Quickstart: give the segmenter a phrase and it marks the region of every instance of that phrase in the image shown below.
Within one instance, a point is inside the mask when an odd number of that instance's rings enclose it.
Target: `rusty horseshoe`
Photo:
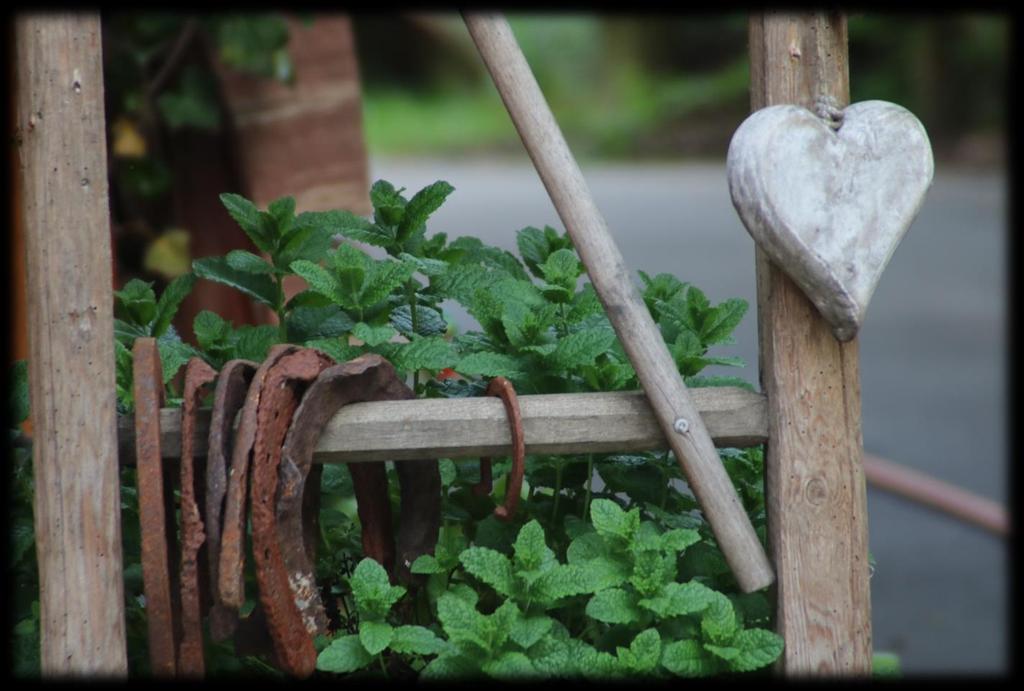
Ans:
[[[494,515],[499,519],[506,522],[512,519],[519,502],[525,467],[525,445],[522,418],[515,390],[510,381],[498,375],[492,379],[486,391],[486,395],[500,398],[503,402],[510,425],[512,444],[512,464],[506,486],[505,500],[503,504],[495,508]],[[492,484],[491,458],[487,457],[480,460],[480,481],[472,487],[473,493],[478,496],[490,495]]]

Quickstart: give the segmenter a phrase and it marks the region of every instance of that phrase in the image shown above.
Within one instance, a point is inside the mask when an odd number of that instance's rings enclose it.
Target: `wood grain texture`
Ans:
[[[99,15],[95,13],[20,14],[16,19],[17,101],[17,134],[22,178],[30,358],[29,375],[34,430],[35,530],[40,582],[41,670],[44,676],[88,675],[124,676],[126,659],[112,313],[110,232]]]
[[[720,461],[706,427],[696,409],[662,337],[635,287],[632,274],[627,268],[554,117],[506,21],[498,14],[477,15],[468,13],[463,16],[471,34],[542,181],[582,261],[611,322],[635,370],[657,418],[704,513],[741,589],[748,593],[768,586],[775,579],[768,558]],[[680,418],[688,423],[679,433],[672,426]]]
[[[312,458],[319,463],[437,458],[470,458],[511,454],[510,430],[503,403],[495,397],[353,403],[343,408],[328,423]],[[527,453],[552,454],[602,453],[667,449],[666,440],[643,391],[519,396]],[[767,405],[763,395],[732,387],[692,389],[694,402],[717,447],[747,447],[765,443],[767,426]],[[161,450],[166,459],[180,456],[181,409],[166,408],[161,411]],[[134,430],[131,416],[119,419],[119,435],[123,462],[134,462]],[[205,410],[198,413],[195,454],[204,455],[210,412]]]
[[[786,641],[780,667],[787,676],[824,675],[867,675],[871,666],[871,628],[867,552],[867,515],[860,419],[860,394],[857,339],[840,344],[830,327],[795,284],[758,249],[756,257],[761,384],[768,398],[769,438],[766,459],[766,493],[769,541],[778,579],[777,628]],[[752,110],[784,102],[810,107],[819,94],[832,95],[843,108],[849,101],[846,18],[841,14],[767,14],[753,16],[749,25]]]

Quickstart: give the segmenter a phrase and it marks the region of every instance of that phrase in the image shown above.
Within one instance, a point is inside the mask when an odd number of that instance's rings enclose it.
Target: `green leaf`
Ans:
[[[203,310],[196,315],[193,322],[193,331],[200,349],[210,350],[224,343],[230,334],[231,329],[230,324],[214,312]]]
[[[362,354],[362,348],[349,345],[344,338],[332,338],[328,339],[313,339],[306,342],[305,347],[314,348],[329,356],[337,362],[342,363],[346,362]]]
[[[396,190],[388,181],[378,180],[371,187],[370,193],[371,203],[375,211],[375,220],[378,225],[383,227],[392,226],[398,226],[402,220],[407,202],[401,194],[401,190]]]
[[[478,651],[486,654],[491,652],[491,645],[488,640],[491,629],[485,617],[476,610],[475,605],[449,590],[438,599],[437,606],[437,616],[450,642],[458,646],[460,650]]]
[[[507,557],[496,551],[485,547],[470,547],[459,556],[459,560],[467,572],[493,588],[501,595],[508,596],[512,595],[512,585],[513,581],[511,565]]]
[[[194,260],[192,266],[195,273],[198,277],[228,285],[238,290],[260,302],[273,308],[283,301],[283,296],[278,286],[270,276],[245,273],[232,268],[224,257],[207,257]]]
[[[542,573],[537,580],[532,591],[540,599],[550,603],[556,602],[564,598],[584,594],[588,594],[594,591],[594,579],[590,578],[584,566],[573,564],[568,565],[556,564]]]
[[[235,349],[234,357],[260,362],[264,361],[271,347],[279,342],[279,336],[278,327],[271,325],[262,325],[256,326],[244,325],[236,331]]]
[[[610,588],[599,592],[592,597],[586,606],[586,614],[592,618],[605,623],[614,624],[627,624],[638,620],[641,614],[640,610],[635,605],[634,597],[625,590],[618,588]]]
[[[298,306],[290,310],[286,316],[286,325],[289,338],[292,342],[301,343],[315,339],[325,339],[336,338],[350,333],[355,323],[347,313],[338,305],[332,304],[325,306]]]
[[[482,667],[483,671],[489,676],[497,679],[514,680],[536,677],[538,674],[530,660],[525,654],[519,652],[511,651],[501,654],[498,658],[486,662]]]
[[[530,570],[539,569],[545,561],[553,559],[553,552],[546,546],[544,530],[537,520],[531,520],[521,528],[513,545],[514,552],[518,570]]]
[[[512,625],[508,636],[523,649],[528,649],[543,638],[551,629],[554,622],[549,616],[540,615],[531,617],[520,617]]]
[[[272,254],[275,249],[275,237],[265,217],[261,215],[257,207],[251,202],[240,195],[231,193],[224,193],[219,197],[229,214],[239,225],[260,251]]]
[[[157,311],[155,294],[152,288],[152,282],[147,282],[136,279],[131,279],[118,291],[114,291],[115,300],[115,316],[138,325],[147,326],[154,320]]]
[[[646,597],[658,592],[662,586],[675,580],[676,576],[676,557],[672,554],[666,554],[656,550],[634,551],[634,568],[629,580],[639,593]]]
[[[263,258],[245,250],[232,250],[226,256],[226,262],[228,266],[235,270],[243,273],[258,274],[274,274],[274,267]]]
[[[349,211],[332,211],[324,213],[323,225],[331,230],[353,240],[385,248],[393,245],[396,239],[396,234],[394,229],[390,227],[383,227],[372,222]],[[299,220],[304,217],[300,215]]]
[[[286,196],[277,199],[269,203],[267,211],[272,218],[276,227],[278,237],[283,237],[292,229],[295,219],[295,213],[296,203],[294,198],[290,196]]]
[[[352,672],[362,668],[373,661],[373,657],[364,649],[359,636],[355,635],[346,635],[331,642],[331,644],[318,655],[316,668],[321,671],[342,674]]]
[[[420,337],[407,344],[401,345],[392,361],[398,370],[406,372],[413,372],[424,369],[434,373],[454,364],[457,360],[457,355],[449,342],[440,337]]]
[[[638,600],[639,606],[649,610],[661,618],[666,619],[672,617],[703,612],[716,598],[716,593],[696,580],[683,583],[674,582],[664,585],[655,596]]]
[[[163,338],[156,341],[162,365],[164,384],[168,384],[183,366],[193,357],[200,357],[199,353],[191,346],[178,340]]]
[[[399,586],[391,586],[387,573],[379,563],[370,558],[364,558],[359,562],[349,580],[357,607],[361,611],[383,616],[394,603],[404,595],[405,589]]]
[[[899,656],[893,653],[887,652],[874,652],[872,658],[872,676],[878,678],[898,678],[902,676]]]
[[[427,554],[423,554],[416,558],[410,566],[411,573],[418,574],[429,574],[440,573],[446,571],[441,566],[435,556]]]
[[[163,120],[172,131],[184,128],[193,128],[209,131],[216,131],[220,125],[220,112],[217,102],[216,85],[211,75],[194,65],[190,64],[184,67],[177,85],[161,93],[156,102]]]
[[[539,267],[545,280],[550,283],[566,287],[574,290],[577,279],[583,273],[583,266],[572,249],[559,249],[548,256],[543,264]]]
[[[747,381],[739,377],[714,375],[710,376],[700,375],[685,378],[686,386],[690,388],[709,387],[739,387],[749,391],[756,391],[755,387]]]
[[[568,249],[572,247],[571,241],[565,233],[561,235],[554,229],[546,225],[543,230],[533,227],[527,227],[517,232],[517,247],[525,263],[532,273],[539,278],[544,277],[540,267],[547,259],[550,254],[561,249]]]
[[[355,301],[345,299],[342,294],[342,290],[338,280],[328,270],[316,263],[306,260],[295,260],[290,266],[290,270],[305,280],[309,287],[309,290],[324,296],[336,303],[340,303],[346,306],[353,305]],[[356,289],[356,294],[361,286],[361,279]]]
[[[690,546],[700,541],[700,535],[698,531],[690,529],[673,529],[661,535],[660,537],[662,549],[678,554]]]
[[[412,270],[409,265],[399,261],[385,260],[372,263],[366,274],[365,282],[359,299],[361,307],[368,308],[382,301],[396,289],[405,284],[412,275]]]
[[[352,335],[361,340],[369,347],[374,347],[390,341],[397,333],[390,325],[378,326],[371,326],[363,322],[359,322],[352,328]]]
[[[400,332],[407,336],[417,335],[426,336],[442,335],[447,332],[448,325],[441,313],[436,309],[422,305],[416,305],[416,328],[413,332],[412,308],[407,304],[403,304],[392,311],[389,317],[390,323]]]
[[[718,664],[708,656],[698,641],[694,640],[683,640],[669,643],[663,647],[661,665],[675,675],[689,677],[709,676],[718,670]]]
[[[615,335],[612,330],[599,328],[580,331],[571,334],[559,340],[558,345],[549,360],[555,368],[562,370],[568,370],[593,363],[596,358],[610,349],[615,341]]]
[[[441,655],[430,662],[421,672],[420,679],[426,681],[475,678],[480,676],[480,669],[472,658],[459,652],[454,652]]]
[[[364,620],[359,622],[359,641],[367,652],[371,655],[376,655],[386,648],[392,640],[393,630],[390,624],[384,622],[369,620]]]
[[[10,380],[9,407],[14,425],[18,425],[30,416],[30,404],[28,374],[28,364],[26,360],[20,360],[13,363],[10,368]]]
[[[430,215],[440,207],[448,196],[455,190],[447,181],[437,181],[420,190],[410,199],[405,207],[403,216],[398,229],[398,239],[403,240],[407,238],[415,231],[423,227]]]
[[[437,636],[430,630],[421,626],[407,625],[394,628],[389,647],[395,652],[405,654],[432,655],[440,654],[446,647],[445,641]]]
[[[652,674],[657,667],[661,657],[662,647],[660,635],[656,629],[651,628],[645,630],[636,636],[628,649],[619,647],[617,651],[620,659],[630,671],[643,675]]]
[[[516,359],[507,355],[490,352],[480,352],[471,354],[461,359],[453,369],[460,374],[467,376],[481,376],[486,377],[503,376],[510,379],[515,379],[521,376],[522,372]]]
[[[148,327],[120,319],[114,318],[114,331],[115,339],[125,345],[131,346],[137,338],[146,337],[150,337],[150,332]]]
[[[628,512],[624,511],[613,501],[601,498],[592,501],[590,509],[592,523],[599,534],[618,537],[628,541],[632,538],[638,529],[640,523],[639,508],[634,508]]]
[[[707,345],[726,342],[747,311],[749,305],[744,299],[732,298],[724,301],[712,309],[706,314],[700,332],[701,338]]]
[[[189,295],[196,280],[196,276],[191,273],[186,273],[173,279],[164,290],[156,304],[155,317],[151,331],[152,336],[158,338],[166,332],[181,303]]]
[[[712,599],[704,611],[701,620],[701,628],[707,640],[713,644],[723,645],[731,643],[737,632],[739,626],[735,611],[732,604],[726,596],[716,591],[712,591]]]
[[[741,672],[752,671],[766,666],[774,662],[782,652],[784,645],[783,639],[773,632],[763,629],[754,628],[740,631],[731,642],[731,646],[738,649],[738,653],[729,663],[729,668],[734,671]]]

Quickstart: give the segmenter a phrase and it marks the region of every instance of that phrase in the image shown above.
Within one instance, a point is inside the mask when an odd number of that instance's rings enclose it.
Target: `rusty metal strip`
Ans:
[[[486,395],[499,397],[503,401],[510,424],[512,443],[512,464],[507,482],[504,504],[495,508],[494,515],[499,519],[507,522],[512,519],[519,502],[525,469],[525,445],[522,418],[515,390],[510,381],[499,376],[492,379],[486,391]],[[490,459],[481,459],[481,475],[483,475],[483,462],[487,461],[487,469],[490,470]]]
[[[253,448],[252,477],[250,492],[253,550],[259,594],[279,663],[286,672],[300,678],[308,677],[315,669],[317,655],[312,637],[303,625],[291,590],[282,552],[302,548],[303,538],[300,534],[297,544],[282,545],[278,538],[276,501],[281,450],[294,412],[307,385],[335,362],[315,349],[302,349],[282,357],[270,367],[267,373],[257,411],[257,429]]]
[[[206,545],[206,556],[208,564],[211,602],[209,613],[210,637],[216,641],[226,640],[238,627],[238,611],[224,605],[218,588],[222,519],[227,488],[227,461],[231,456],[235,435],[232,427],[235,416],[242,407],[250,383],[258,365],[251,361],[236,359],[225,364],[219,375],[215,389],[208,442],[208,452],[206,466],[205,519],[207,536]]]
[[[203,389],[216,379],[216,371],[200,358],[192,357],[185,367],[181,431],[180,489],[181,534],[180,591],[182,631],[178,654],[178,674],[183,677],[202,678],[205,672],[199,586],[198,555],[205,538],[203,521],[196,499],[194,468],[193,464],[196,409]]]
[[[141,529],[141,555],[148,633],[149,655],[152,674],[157,677],[173,677],[176,673],[176,656],[175,617],[171,602],[171,585],[167,535],[168,531],[160,443],[160,411],[164,395],[161,361],[155,338],[138,338],[133,345],[133,394],[135,401],[135,432],[139,510]]]
[[[225,606],[238,611],[244,603],[244,539],[246,532],[246,502],[248,498],[248,479],[250,462],[257,429],[257,412],[267,373],[272,366],[283,357],[298,350],[296,345],[280,344],[272,347],[266,359],[257,369],[248,390],[235,436],[230,465],[221,536],[217,587],[221,601]]]

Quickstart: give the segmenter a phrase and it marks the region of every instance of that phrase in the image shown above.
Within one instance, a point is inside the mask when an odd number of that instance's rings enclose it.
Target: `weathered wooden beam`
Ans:
[[[766,458],[766,496],[769,541],[778,581],[777,626],[786,643],[780,665],[786,676],[823,675],[869,675],[871,668],[871,633],[866,492],[863,468],[857,339],[842,344],[834,336],[829,325],[787,275],[757,249],[756,262],[761,384],[768,398],[769,436]],[[849,101],[846,18],[842,13],[785,14],[767,13],[752,16],[749,27],[751,71],[751,109],[791,102],[811,109],[819,95],[833,96],[843,108]]]
[[[506,20],[499,14],[464,13],[464,20],[529,155],[575,247],[609,319],[633,367],[680,466],[711,527],[719,547],[744,593],[768,587],[775,579],[769,559],[718,456],[712,440],[658,328],[640,296],[620,252],[526,60]]]
[[[110,230],[102,69],[99,14],[93,13],[18,14],[15,27],[17,74],[17,137],[22,179],[29,336],[29,376],[34,434],[34,519],[40,582],[41,673],[45,676],[123,676],[127,672],[121,545],[120,502],[117,452]]]
[[[502,402],[494,397],[460,399],[424,399],[409,401],[370,402],[347,405],[329,422],[314,455],[314,462],[335,462],[500,456],[511,453],[510,432]],[[558,454],[667,449],[667,442],[643,391],[519,396],[527,453]],[[718,447],[746,447],[764,443],[767,434],[766,402],[764,396],[736,387],[693,389],[693,400]],[[161,447],[166,458],[180,456],[180,409],[163,409],[161,416]],[[134,434],[131,416],[118,421],[122,461],[134,462]],[[205,454],[210,413],[208,409],[198,414],[196,455]]]

